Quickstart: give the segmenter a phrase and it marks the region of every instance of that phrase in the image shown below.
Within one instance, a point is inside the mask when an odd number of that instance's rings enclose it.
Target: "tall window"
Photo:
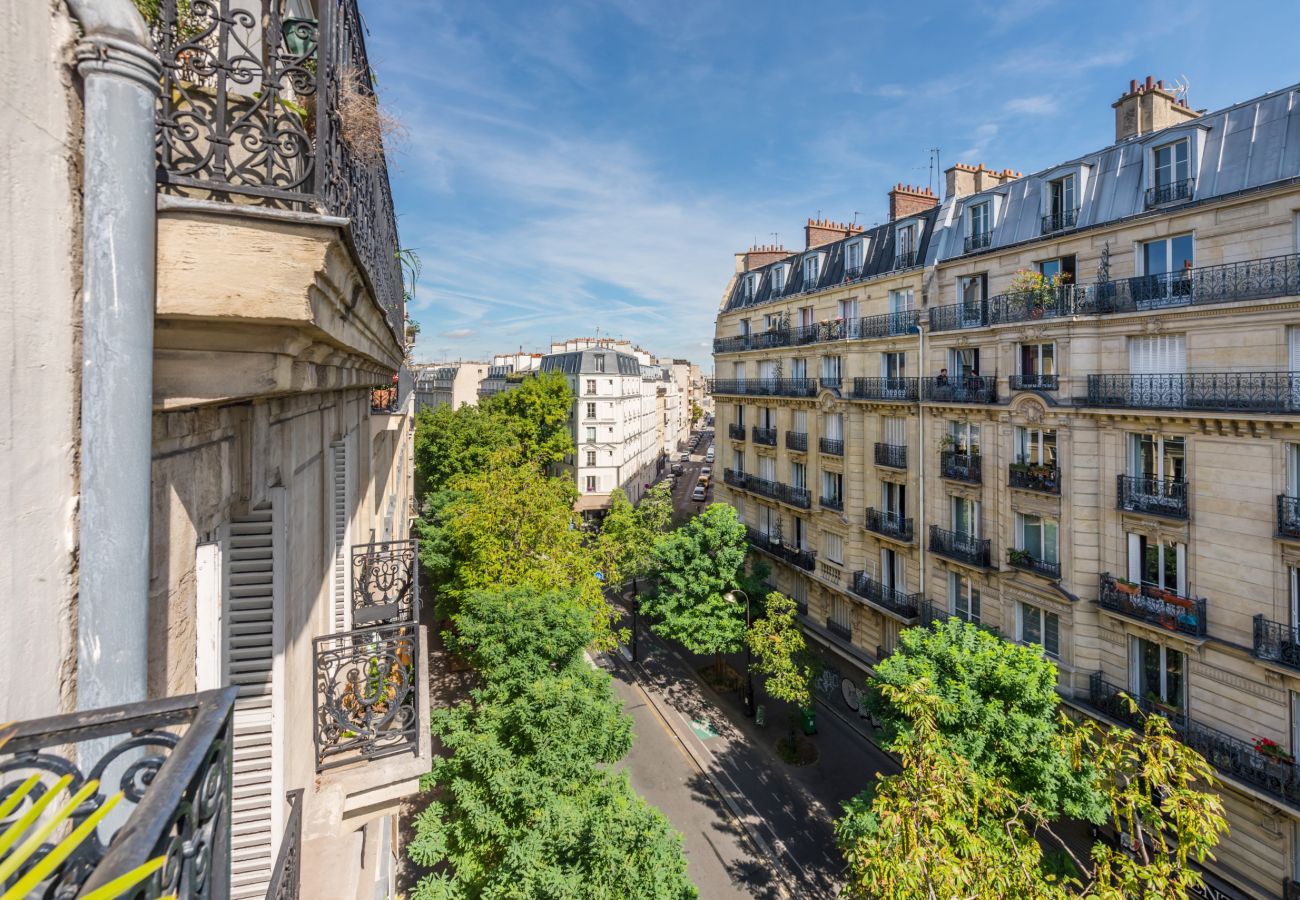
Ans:
[[[812,306],[800,307],[798,311],[799,325],[806,328],[814,325],[814,310]]]
[[[591,419],[596,418],[596,402],[588,402],[586,405],[586,418]]]
[[[1018,639],[1023,643],[1039,644],[1049,656],[1059,657],[1059,615],[1018,601]]]
[[[900,379],[905,377],[906,373],[905,361],[906,357],[905,352],[885,352],[881,354],[881,376],[888,379]]]
[[[858,300],[856,299],[841,300],[837,302],[838,316],[846,322],[852,322],[858,318]]]
[[[1132,637],[1130,645],[1130,689],[1137,697],[1182,711],[1186,706],[1186,659],[1183,653],[1147,639]]]
[[[829,439],[834,440],[843,440],[844,435],[843,430],[843,416],[837,413],[835,414],[824,414],[823,421],[824,436]]]
[[[963,276],[958,279],[958,297],[961,308],[962,324],[968,326],[983,324],[984,308],[984,302],[987,298],[987,274],[982,273],[973,275]]]
[[[1180,542],[1154,539],[1141,534],[1129,533],[1127,537],[1128,545],[1128,581],[1156,586],[1186,596],[1189,592],[1186,573],[1186,546]]]
[[[903,290],[893,290],[889,291],[889,304],[891,313],[904,312],[915,309],[915,290],[910,288]]]
[[[823,534],[823,551],[828,561],[838,565],[842,564],[843,560],[843,540],[841,536],[833,533],[828,532]]]
[[[973,539],[978,539],[980,535],[980,502],[968,498],[955,496],[951,498],[952,530]]]
[[[798,380],[807,379],[807,361],[803,358],[796,358],[791,361],[791,378]]]
[[[597,465],[597,456],[596,451],[590,450],[586,452],[586,465],[589,467]]]
[[[586,394],[593,395],[597,393],[596,380],[594,379],[586,379]]]
[[[1149,276],[1164,275],[1190,268],[1194,265],[1194,255],[1193,236],[1188,234],[1175,237],[1146,242],[1142,244],[1142,254],[1143,274]]]
[[[1021,344],[1019,356],[1020,374],[1023,381],[1027,383],[1033,383],[1045,380],[1044,376],[1050,377],[1056,375],[1054,343],[1036,343],[1034,344]]]
[[[1190,177],[1189,142],[1186,138],[1154,149],[1153,153],[1154,169],[1154,187],[1161,189],[1186,180]]]
[[[911,223],[898,229],[896,234],[897,244],[897,253],[902,265],[912,264],[910,258],[915,251],[916,239],[916,226]]]
[[[1053,564],[1058,562],[1058,524],[1056,520],[1030,514],[1016,514],[1017,549],[1028,551],[1037,560]]]
[[[598,373],[603,373],[606,371],[605,366],[605,354],[596,354],[593,356],[594,370]]]
[[[863,244],[861,240],[849,243],[846,247],[846,274],[855,274],[859,272],[862,266],[863,254]]]
[[[952,438],[954,450],[959,453],[979,454],[980,450],[980,425],[975,423],[968,423],[956,421],[949,421],[949,434]]]
[[[586,477],[586,486],[585,488],[588,493],[597,491],[597,476],[591,475]]]
[[[1015,431],[1015,452],[1016,462],[1032,465],[1057,466],[1057,432],[1053,429],[1043,429],[1023,427],[1017,427]]]
[[[1129,434],[1129,471],[1132,476],[1181,482],[1185,480],[1186,464],[1186,443],[1184,437],[1165,436],[1153,434]]]
[[[834,356],[826,356],[822,357],[821,377],[824,381],[837,384],[841,381],[842,359],[839,355]]]
[[[594,427],[586,427],[586,443],[594,443],[597,439],[597,429]]]
[[[892,446],[906,446],[906,419],[899,417],[883,417],[882,422],[883,442]]]
[[[831,597],[831,620],[844,629],[851,630],[852,624],[852,612],[850,601],[836,593]]]
[[[774,429],[776,426],[776,413],[775,409],[768,407],[759,407],[759,417],[760,427],[767,429]]]
[[[1049,183],[1049,211],[1053,217],[1055,228],[1066,227],[1060,223],[1067,213],[1071,213],[1077,208],[1075,175],[1070,174]]]
[[[790,464],[791,478],[791,487],[801,490],[807,490],[806,464],[792,461]]]
[[[881,487],[882,507],[884,511],[901,519],[906,517],[906,484],[884,481]]]
[[[977,244],[989,232],[990,218],[990,209],[991,205],[988,200],[970,207],[970,223],[969,234],[973,242]]]
[[[962,379],[957,384],[965,385],[968,378],[979,373],[980,367],[980,355],[979,348],[965,347],[963,348],[950,348],[949,353],[949,360],[950,380]]]
[[[964,621],[979,625],[981,621],[981,598],[979,588],[972,579],[956,572],[949,572],[949,591],[950,609],[951,613]]]
[[[820,258],[817,254],[804,258],[803,265],[803,277],[804,281],[803,288],[810,289],[816,286],[818,282]]]
[[[785,286],[785,266],[782,264],[778,264],[771,269],[771,289],[770,293],[779,293],[783,291]]]
[[[1072,255],[1040,261],[1036,264],[1039,273],[1049,280],[1060,274],[1065,281],[1074,282],[1076,277],[1076,258],[1073,254]]]
[[[795,410],[792,414],[792,431],[799,434],[807,434],[807,410]]]
[[[775,465],[775,460],[771,457],[760,456],[758,459],[759,469],[759,477],[764,480],[773,482],[776,480]]]
[[[822,496],[833,503],[842,503],[843,475],[837,472],[822,472]]]
[[[801,550],[808,550],[807,528],[803,519],[797,516],[792,516],[792,524],[793,532],[791,536],[794,547]]]

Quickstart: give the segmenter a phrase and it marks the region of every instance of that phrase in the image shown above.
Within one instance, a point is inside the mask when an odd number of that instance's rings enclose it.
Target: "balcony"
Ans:
[[[819,504],[822,508],[842,512],[843,510],[843,497],[840,495],[833,495],[831,496],[823,495],[819,497]]]
[[[964,247],[963,252],[968,253],[989,247],[991,242],[991,232],[987,231],[969,234],[964,238]]]
[[[1288,372],[1237,372],[1219,373],[1116,375],[1088,375],[1085,405],[1097,407],[1228,412],[1293,413],[1300,410],[1300,374]]]
[[[932,524],[930,530],[929,551],[955,561],[979,568],[991,568],[991,541],[987,539],[980,539],[962,532],[947,530]]]
[[[767,427],[753,426],[751,431],[753,443],[776,447],[778,431],[775,427]]]
[[[842,572],[838,563],[830,563],[822,561],[817,564],[817,575],[823,580],[837,587],[841,584]]]
[[[1103,609],[1172,631],[1203,639],[1207,634],[1206,602],[1204,598],[1187,597],[1151,584],[1137,585],[1117,579],[1106,573],[1101,576],[1098,604]]]
[[[851,399],[916,403],[919,395],[919,380],[914,377],[858,377],[853,379]]]
[[[946,377],[940,376],[922,378],[923,396],[926,401],[936,402],[978,404],[993,404],[997,402],[996,377],[986,377],[975,375]]]
[[[68,798],[51,793],[62,776],[71,776],[70,791],[79,789],[92,777],[101,783],[71,814],[66,824],[74,828],[85,823],[120,790],[125,791],[114,810],[41,884],[49,890],[24,894],[28,896],[85,896],[157,857],[165,857],[165,865],[135,889],[140,896],[227,897],[231,890],[232,714],[238,688],[227,688],[21,722],[0,752],[0,796],[20,804],[13,814],[35,810],[34,802],[44,796],[54,798],[54,809]],[[37,846],[32,858],[45,859],[63,834],[48,810],[31,824],[56,827],[55,835]],[[22,787],[30,776],[33,785]]]
[[[1300,671],[1300,628],[1269,620],[1263,614],[1254,616],[1253,654],[1260,659],[1278,663]]]
[[[746,438],[745,426],[733,423],[728,425],[728,435],[731,440],[743,442]]]
[[[1094,709],[1135,729],[1142,729],[1145,715],[1158,714],[1168,719],[1180,741],[1198,752],[1223,774],[1252,787],[1295,808],[1300,808],[1300,766],[1272,758],[1256,750],[1253,744],[1192,720],[1183,708],[1159,702],[1153,699],[1136,697],[1105,681],[1098,671],[1090,677],[1089,693],[1086,703]]]
[[[1054,232],[1076,227],[1079,208],[1064,210],[1057,210],[1042,217],[1041,224],[1041,233],[1045,235]]]
[[[782,541],[779,534],[765,534],[752,527],[746,527],[747,537],[751,548],[762,552],[806,571],[814,571],[816,563],[816,552],[801,548],[787,546]]]
[[[982,484],[982,462],[980,454],[963,452],[952,450],[942,450],[940,456],[940,477],[972,484]]]
[[[713,348],[715,353],[741,352],[759,349],[770,349],[788,346],[791,340],[790,329],[773,329],[763,332],[738,335],[714,339]]]
[[[1276,511],[1277,519],[1277,534],[1281,537],[1300,540],[1300,498],[1283,495],[1278,495]]]
[[[305,790],[300,788],[288,792],[286,798],[290,808],[286,821],[283,835],[266,895],[269,900],[297,900],[300,895],[300,868],[302,825],[302,803]]]
[[[906,310],[860,318],[850,329],[849,338],[868,339],[917,333],[919,318],[919,310]]]
[[[955,304],[933,307],[929,310],[930,328],[935,332],[1040,320],[1075,315],[1075,299],[1081,288],[1067,284],[1056,287],[1045,287],[1037,290],[1005,293],[983,300],[970,300]]]
[[[1019,463],[1012,463],[1008,469],[1008,483],[1011,488],[1042,493],[1060,495],[1060,473],[1058,468],[1054,466]]]
[[[916,251],[914,250],[908,250],[896,254],[893,266],[894,270],[909,268],[919,264]]]
[[[282,4],[267,4],[259,16],[227,4],[160,0],[152,29],[163,73],[157,109],[157,177],[162,193],[238,206],[254,205],[301,213],[323,214],[345,220],[351,243],[394,337],[405,346],[403,275],[384,150],[379,132],[368,134],[359,122],[374,114],[376,101],[364,41],[364,28],[355,0],[332,0],[317,4],[320,19],[282,18]]]
[[[804,509],[811,508],[811,496],[808,490],[761,478],[729,469],[724,469],[724,484],[761,496]]]
[[[1195,186],[1195,179],[1190,178],[1148,188],[1145,194],[1145,203],[1147,209],[1166,204],[1189,201],[1193,198]]]
[[[1127,511],[1178,519],[1188,519],[1188,482],[1147,476],[1133,476],[1119,475],[1117,479],[1118,508]]]
[[[892,512],[879,510],[872,508],[865,509],[864,526],[868,531],[908,543],[912,542],[914,536],[913,527],[913,519]]]
[[[709,392],[717,395],[811,398],[817,395],[817,380],[809,378],[776,378],[774,379],[713,379],[709,381]]]
[[[806,432],[785,431],[785,445],[787,449],[800,452],[806,452],[808,445],[808,436]]]
[[[1007,553],[1008,564],[1014,568],[1047,578],[1051,580],[1059,580],[1061,573],[1059,561],[1051,561],[1035,556],[1031,551],[1021,548],[1008,548]]]
[[[863,571],[854,572],[851,587],[852,592],[873,604],[909,622],[913,621],[919,616],[922,597],[921,593],[907,594],[882,584],[869,576]]]
[[[844,319],[837,318],[806,325],[796,326],[791,331],[791,344],[796,346],[845,340],[848,336],[848,328]]]
[[[876,465],[902,470],[907,469],[907,446],[877,442],[874,446],[874,459]]]
[[[1009,375],[1009,390],[1014,391],[1056,391],[1059,387],[1059,380],[1057,374],[1032,374],[1028,375]]]
[[[828,617],[825,621],[825,627],[827,632],[833,636],[845,642],[851,643],[852,639],[852,630],[851,625],[843,625]]]
[[[825,377],[825,376],[820,379],[820,390],[840,391],[842,387],[842,378],[838,376]]]
[[[844,453],[844,441],[840,439],[821,437],[819,440],[819,451],[823,454],[843,457]]]

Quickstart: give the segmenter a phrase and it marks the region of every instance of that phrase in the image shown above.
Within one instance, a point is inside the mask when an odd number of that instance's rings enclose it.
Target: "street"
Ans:
[[[716,467],[717,459],[713,465],[714,470],[710,477],[710,487],[703,502],[691,500],[691,493],[698,480],[701,470],[705,465],[705,453],[714,440],[714,433],[711,428],[698,432],[701,436],[695,450],[690,451],[690,460],[681,464],[684,472],[678,477],[673,491],[674,523],[679,524],[696,514],[712,501],[714,493],[712,483],[720,470]],[[680,453],[687,451],[683,447],[670,461],[670,465],[679,463]]]

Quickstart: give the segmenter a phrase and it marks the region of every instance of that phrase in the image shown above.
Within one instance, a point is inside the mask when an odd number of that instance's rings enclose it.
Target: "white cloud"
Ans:
[[[1015,98],[1005,103],[1005,109],[1008,113],[1031,115],[1049,115],[1057,110],[1057,102],[1055,97],[1048,95],[1034,95],[1023,97]]]
[[[477,334],[477,330],[470,328],[460,328],[442,332],[441,336],[445,338],[456,339],[468,338]]]

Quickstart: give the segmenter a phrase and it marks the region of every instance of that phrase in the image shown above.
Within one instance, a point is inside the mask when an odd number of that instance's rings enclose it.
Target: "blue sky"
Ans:
[[[391,159],[402,243],[419,251],[424,263],[413,314],[422,326],[416,360],[483,359],[496,352],[545,349],[550,339],[598,333],[626,337],[659,354],[708,364],[714,317],[737,251],[774,237],[799,250],[809,215],[873,224],[886,218],[887,191],[895,182],[927,183],[929,148],[940,147],[943,167],[962,161],[1031,172],[1109,143],[1113,135],[1112,103],[1134,78],[1186,79],[1192,106],[1215,109],[1300,80],[1295,47],[1300,11],[1298,2],[975,2],[795,4],[698,0],[568,0],[557,2],[362,0],[382,101],[406,126]]]

